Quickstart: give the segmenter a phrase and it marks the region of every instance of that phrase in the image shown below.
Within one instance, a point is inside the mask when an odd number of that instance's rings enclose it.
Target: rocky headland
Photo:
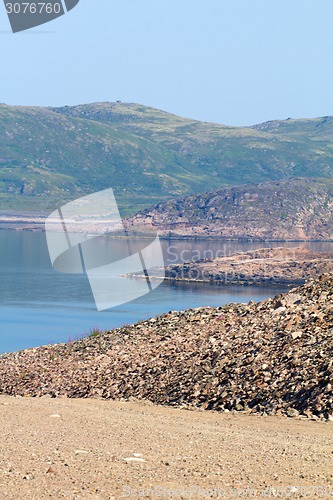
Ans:
[[[127,227],[129,231],[146,234],[156,231],[163,237],[219,238],[228,240],[289,241],[333,240],[333,179],[297,178],[253,184],[240,185],[185,197],[165,202],[139,212],[127,221]]]
[[[252,184],[240,185],[170,200],[140,211],[134,216],[122,220],[128,237],[150,237],[158,233],[161,238],[188,238],[255,241],[333,241],[333,178],[295,178],[291,179]],[[0,210],[0,229],[46,230],[44,225],[48,212]],[[116,237],[119,231],[108,218],[108,213],[102,213],[101,217],[72,220],[73,231],[95,234],[113,233]],[[58,201],[53,207],[60,206]],[[56,223],[53,230],[58,230]]]
[[[165,266],[165,279],[173,281],[206,282],[224,285],[281,285],[294,286],[303,284],[311,277],[318,277],[324,273],[333,272],[333,253],[327,252],[315,252],[299,247],[262,248],[251,251],[237,253],[212,259],[207,258],[199,260]],[[135,278],[145,278],[145,275],[134,273],[129,276]],[[164,270],[156,269],[155,273],[158,277]]]

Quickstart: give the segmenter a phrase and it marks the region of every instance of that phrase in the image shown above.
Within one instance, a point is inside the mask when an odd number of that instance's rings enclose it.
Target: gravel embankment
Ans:
[[[107,399],[136,398],[160,404],[214,410],[231,410],[293,416],[303,415],[312,418],[332,419],[333,407],[333,277],[327,274],[287,293],[259,303],[231,304],[218,308],[203,308],[165,314],[159,317],[121,328],[69,344],[52,345],[0,356],[0,393],[9,395],[56,396],[64,395],[77,398],[98,397]]]

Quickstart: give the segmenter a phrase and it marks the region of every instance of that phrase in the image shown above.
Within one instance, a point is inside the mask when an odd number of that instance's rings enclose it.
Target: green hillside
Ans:
[[[310,120],[290,120],[275,122],[244,128],[231,127],[185,119],[143,105],[118,103],[102,103],[60,108],[14,107],[0,104],[0,209],[48,211],[65,202],[88,193],[110,187],[114,189],[123,215],[133,213],[145,207],[170,199],[232,185],[294,177],[333,177],[333,119],[329,117]]]

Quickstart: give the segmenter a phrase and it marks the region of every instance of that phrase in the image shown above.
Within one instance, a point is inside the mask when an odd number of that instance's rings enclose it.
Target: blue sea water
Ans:
[[[192,307],[209,306],[217,306],[232,302],[258,301],[286,290],[286,288],[266,287],[219,286],[199,283],[194,284],[165,282],[153,292],[131,302],[106,311],[98,312],[91,292],[87,277],[83,275],[58,273],[51,267],[44,233],[3,230],[0,233],[0,353],[13,351],[45,344],[63,342],[76,339],[88,333],[92,328],[109,329],[126,324],[130,324],[172,310],[181,310]],[[165,259],[168,263],[183,259],[225,254],[235,251],[262,247],[263,243],[228,243],[213,241],[162,241]],[[333,243],[312,244],[312,248],[325,251],[332,250]],[[117,242],[116,249],[121,256],[121,242]],[[273,246],[282,246],[277,243]],[[113,252],[115,244],[113,240]]]

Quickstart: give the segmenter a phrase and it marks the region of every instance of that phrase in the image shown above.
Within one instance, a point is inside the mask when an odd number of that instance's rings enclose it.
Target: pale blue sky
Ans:
[[[81,0],[78,6],[65,16],[35,30],[14,35],[9,32],[10,27],[3,4],[0,5],[0,48],[1,66],[0,102],[29,105],[59,105],[118,100],[145,104],[184,116],[231,125],[248,125],[272,119],[311,117],[333,114],[333,0]]]

